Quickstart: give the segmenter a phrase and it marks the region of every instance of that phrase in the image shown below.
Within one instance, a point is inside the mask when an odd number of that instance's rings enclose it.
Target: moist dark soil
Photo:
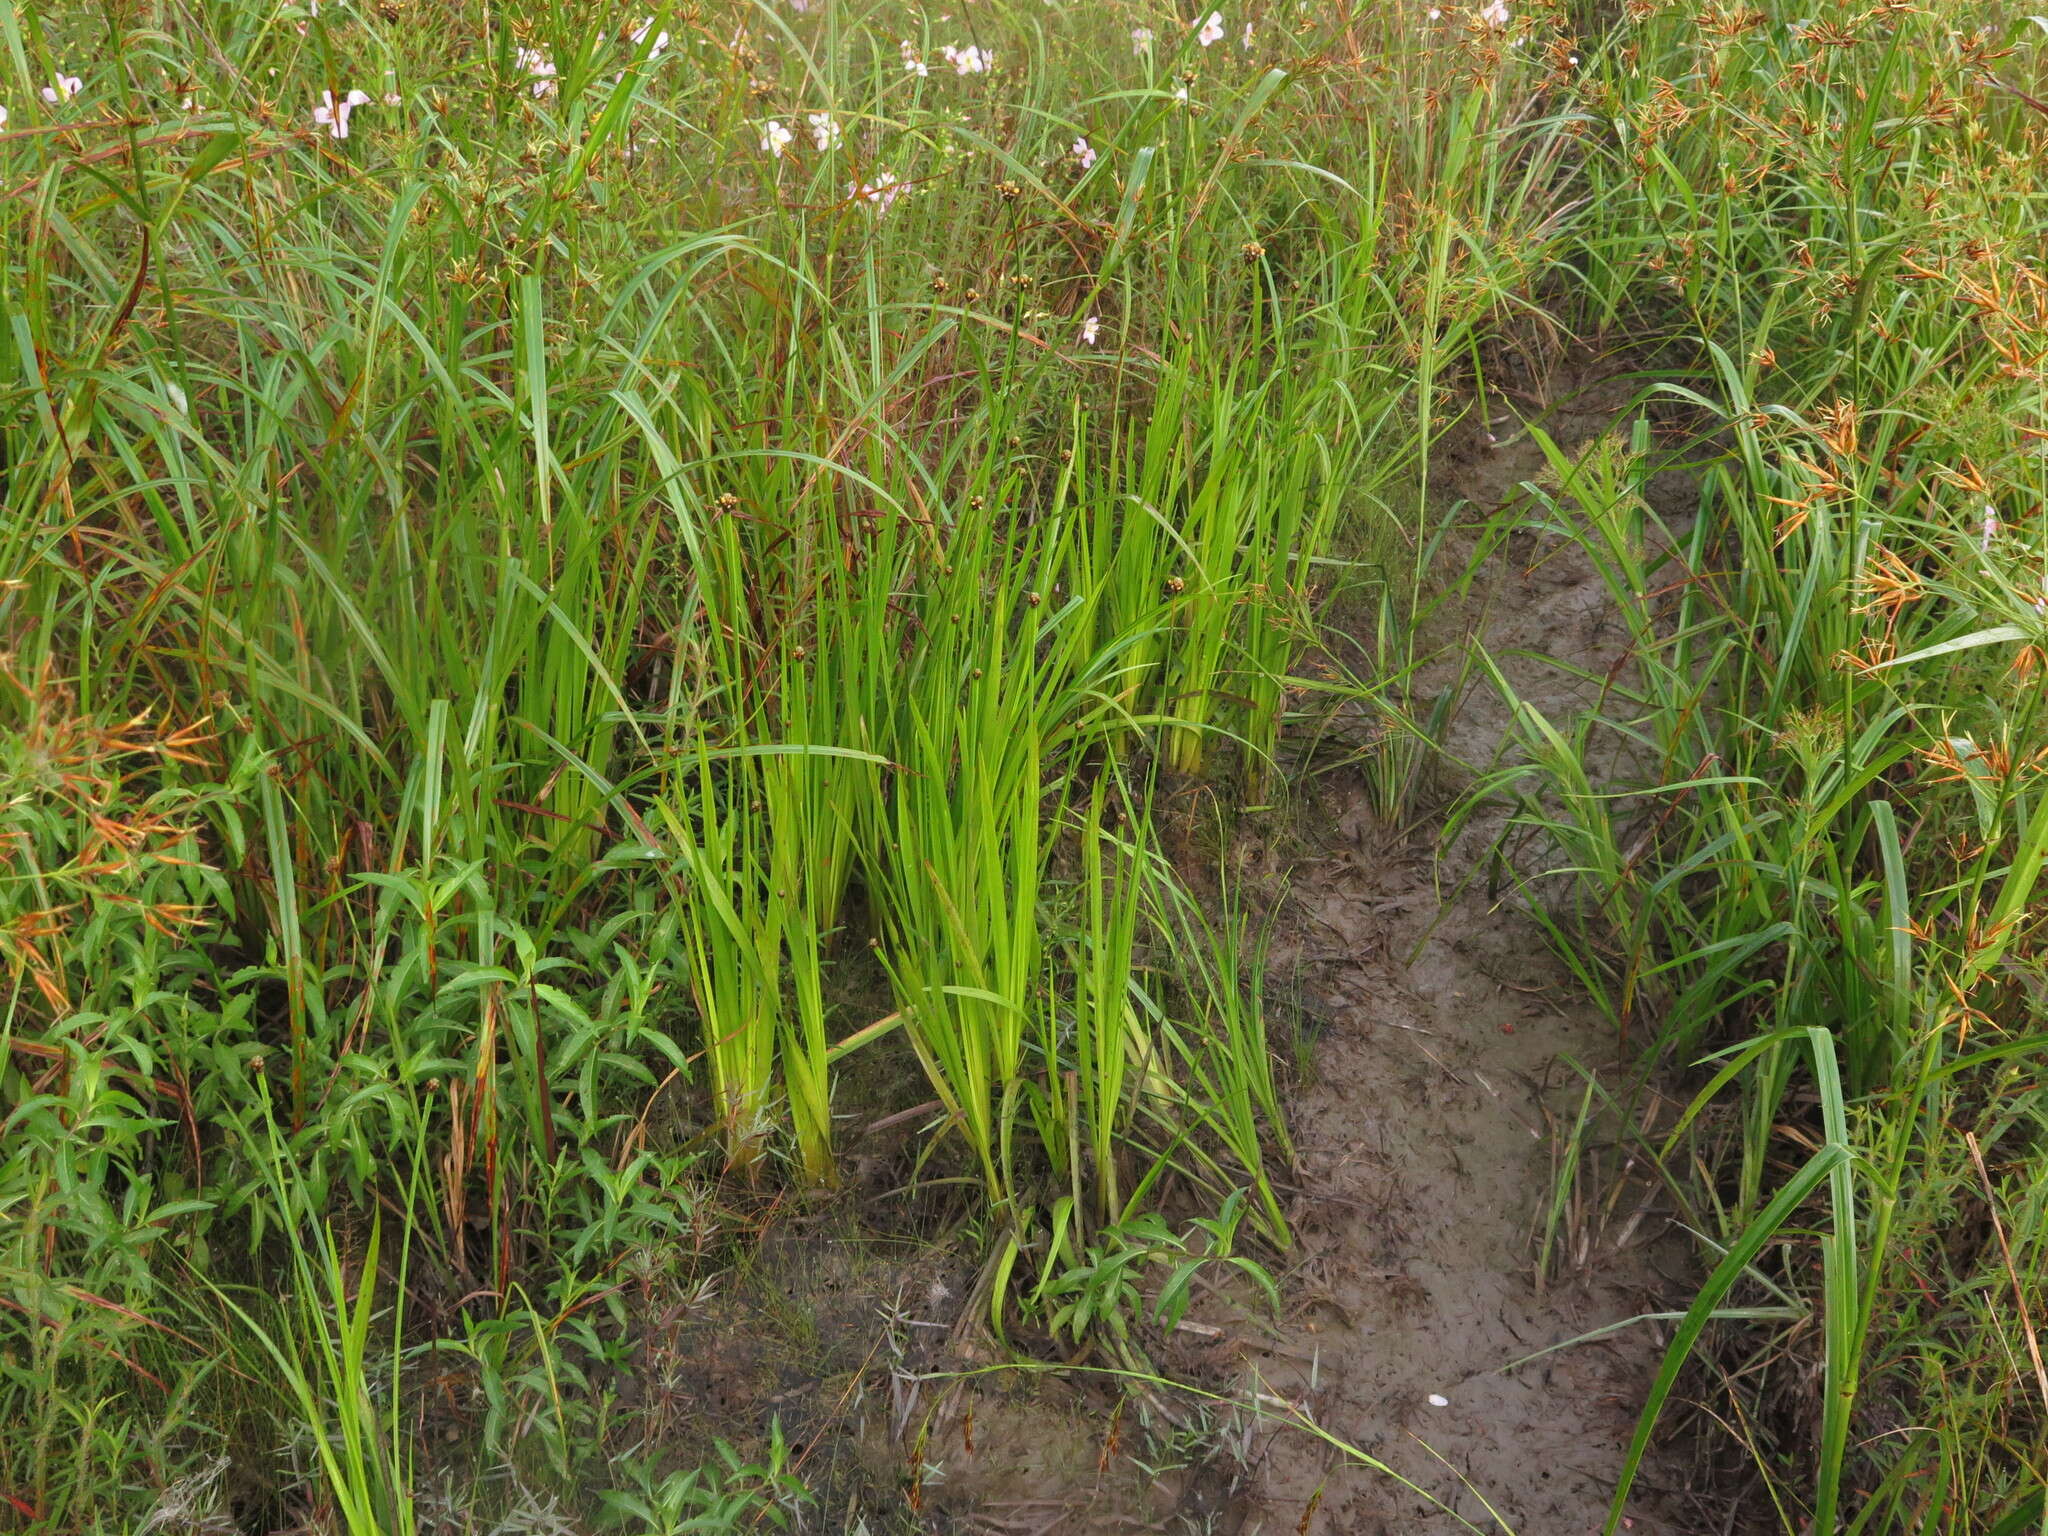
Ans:
[[[1492,859],[1502,817],[1482,810],[1446,845],[1438,816],[1395,827],[1374,817],[1362,783],[1333,777],[1293,840],[1250,853],[1289,886],[1291,919],[1270,955],[1275,979],[1322,1017],[1310,1078],[1294,1101],[1304,1247],[1286,1352],[1247,1362],[1271,1393],[1306,1407],[1318,1424],[1414,1486],[1297,1432],[1273,1435],[1256,1479],[1257,1530],[1578,1533],[1602,1530],[1664,1333],[1640,1316],[1684,1306],[1689,1253],[1647,1171],[1630,1169],[1612,1102],[1646,1131],[1672,1114],[1608,1019],[1583,994]],[[1461,608],[1444,616],[1491,652],[1519,696],[1562,723],[1627,666],[1626,643],[1600,579],[1567,541],[1517,533],[1491,555]],[[1471,421],[1448,444],[1436,490],[1476,525],[1543,469],[1544,456],[1511,413]],[[1629,385],[1553,379],[1551,396],[1515,402],[1567,449],[1616,426]],[[1632,1532],[1680,1533],[1723,1528],[1681,1497],[1674,1463],[1661,1453],[1645,1463],[1628,1516]],[[1498,760],[1509,715],[1494,688],[1483,683],[1465,690],[1444,742],[1452,758],[1484,770]],[[1687,486],[1676,477],[1651,487],[1667,518],[1687,515]],[[1456,683],[1424,672],[1422,690]]]

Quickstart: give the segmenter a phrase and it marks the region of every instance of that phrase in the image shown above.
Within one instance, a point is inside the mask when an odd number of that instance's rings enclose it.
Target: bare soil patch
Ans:
[[[1578,1148],[1608,1151],[1609,1176],[1555,1199],[1589,1074],[1645,1122],[1668,1110],[1625,1048],[1488,866],[1499,819],[1481,813],[1453,846],[1440,845],[1437,821],[1402,829],[1377,822],[1359,785],[1336,778],[1312,804],[1313,825],[1288,847],[1249,840],[1240,854],[1292,888],[1272,968],[1320,1018],[1311,1079],[1295,1103],[1305,1255],[1293,1283],[1297,1306],[1283,1350],[1254,1364],[1269,1391],[1303,1403],[1322,1426],[1411,1480],[1429,1499],[1298,1434],[1273,1437],[1258,1482],[1258,1529],[1356,1533],[1479,1530],[1577,1534],[1601,1529],[1664,1332],[1640,1323],[1503,1372],[1509,1363],[1644,1314],[1683,1305],[1688,1256],[1648,1178],[1612,1178],[1617,1127],[1607,1114],[1590,1117]],[[1459,620],[1497,658],[1519,695],[1563,720],[1628,660],[1599,578],[1567,543],[1518,535],[1490,561]],[[1541,453],[1506,413],[1471,423],[1449,443],[1438,488],[1483,518],[1544,465]],[[1552,398],[1517,402],[1566,447],[1609,429],[1629,395],[1625,383],[1552,383]],[[1478,685],[1464,696],[1447,744],[1459,759],[1483,766],[1495,760],[1508,718],[1492,689]],[[1633,1531],[1702,1531],[1671,1464],[1653,1461],[1638,1484]],[[1546,1231],[1553,1257],[1548,1276],[1537,1274]],[[1538,651],[1573,664],[1579,675],[1545,664]],[[1659,486],[1679,502],[1684,484]]]

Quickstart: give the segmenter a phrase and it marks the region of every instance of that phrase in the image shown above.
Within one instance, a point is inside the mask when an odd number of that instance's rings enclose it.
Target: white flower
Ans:
[[[806,119],[813,144],[817,151],[825,152],[837,147],[841,139],[841,130],[829,112],[809,113]]]
[[[985,52],[973,44],[961,49],[947,44],[941,51],[942,57],[952,64],[957,74],[961,76],[986,72],[993,67],[993,50]]]
[[[1999,530],[1999,521],[1994,507],[1988,503],[1983,507],[1980,541],[1980,550],[1988,551]]]
[[[519,47],[516,53],[516,63],[518,68],[533,78],[531,93],[535,99],[544,99],[553,95],[556,90],[557,67],[541,50]]]
[[[1244,26],[1241,38],[1241,48],[1246,51],[1251,50],[1254,45],[1254,28],[1251,22],[1247,21]]]
[[[1489,0],[1480,12],[1480,19],[1496,30],[1503,30],[1510,24],[1511,14],[1505,0]]]
[[[82,91],[82,80],[78,77],[59,74],[55,79],[52,86],[44,87],[41,92],[42,97],[47,103],[56,104],[70,100]]]
[[[349,138],[349,116],[355,108],[370,103],[370,98],[361,90],[351,90],[338,103],[330,91],[322,91],[322,104],[315,109],[313,119],[316,126],[326,127],[332,139],[341,140]]]
[[[1185,84],[1181,84],[1173,94],[1173,99],[1177,102],[1185,104],[1190,102],[1189,87]]]
[[[1071,147],[1070,152],[1084,172],[1090,169],[1097,160],[1097,153],[1084,136],[1076,139]]]
[[[649,17],[627,31],[629,39],[636,48],[646,40],[655,18]],[[667,49],[671,35],[664,29],[654,36],[649,54],[650,58],[658,57]]]
[[[778,120],[770,119],[765,122],[761,140],[761,149],[775,158],[780,158],[794,139],[794,132]]]
[[[1224,25],[1220,12],[1212,11],[1201,24],[1197,37],[1201,46],[1207,48],[1224,37]]]
[[[180,97],[180,110],[189,113],[199,111],[199,98],[195,93],[187,92]],[[0,122],[4,122],[4,117],[0,117]]]
[[[848,193],[849,198],[862,204],[867,211],[878,215],[886,212],[901,193],[901,185],[892,172],[878,171],[872,181],[856,184],[849,184]]]
[[[1090,315],[1083,321],[1080,332],[1080,340],[1083,345],[1091,346],[1095,345],[1098,337],[1100,324],[1099,317]]]
[[[1134,54],[1141,55],[1148,51],[1154,41],[1154,34],[1150,28],[1136,27],[1130,33]]]
[[[907,38],[900,42],[900,53],[905,70],[921,78],[929,76],[928,65],[923,61],[918,51]]]

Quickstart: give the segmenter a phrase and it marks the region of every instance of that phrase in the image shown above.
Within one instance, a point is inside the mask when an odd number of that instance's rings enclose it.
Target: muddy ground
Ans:
[[[1323,1490],[1306,1530],[1353,1533],[1495,1530],[1576,1535],[1602,1529],[1634,1423],[1666,1335],[1646,1322],[1503,1372],[1504,1365],[1639,1315],[1685,1304],[1689,1253],[1650,1181],[1616,1176],[1626,1157],[1601,1159],[1601,1178],[1557,1196],[1590,1073],[1645,1126],[1672,1111],[1500,881],[1489,856],[1502,818],[1482,811],[1448,847],[1434,817],[1403,829],[1376,820],[1360,787],[1339,782],[1321,797],[1328,837],[1286,865],[1297,923],[1273,952],[1274,970],[1325,1014],[1311,1080],[1297,1102],[1305,1257],[1293,1283],[1298,1308],[1291,1352],[1262,1363],[1270,1389],[1311,1404],[1317,1422],[1411,1480],[1437,1502],[1355,1467],[1300,1434],[1274,1436],[1256,1480],[1257,1529],[1280,1531]],[[1468,605],[1445,618],[1470,625],[1521,697],[1563,722],[1627,661],[1603,584],[1565,541],[1518,533],[1488,563]],[[1543,468],[1542,453],[1504,410],[1453,438],[1439,489],[1478,513],[1494,509]],[[1513,402],[1568,447],[1608,428],[1629,396],[1624,382],[1554,388]],[[1681,1493],[1677,1458],[1666,1452],[1646,1465],[1630,1515],[1634,1532],[1690,1533],[1724,1526]],[[1452,756],[1480,769],[1496,763],[1509,716],[1495,689],[1483,683],[1466,690],[1445,742]],[[1579,1137],[1581,1151],[1617,1143],[1612,1116],[1592,1115]],[[1652,488],[1667,516],[1684,517],[1686,486],[1676,477]],[[1585,676],[1547,665],[1541,653],[1567,660]]]
[[[1246,818],[1229,851],[1240,885],[1272,906],[1269,997],[1301,1022],[1301,1070],[1291,1101],[1300,1164],[1288,1185],[1300,1243],[1281,1276],[1288,1304],[1278,1323],[1218,1292],[1206,1296],[1187,1327],[1150,1345],[1161,1368],[1212,1395],[1204,1399],[1077,1374],[997,1371],[968,1250],[876,1239],[877,1192],[786,1214],[706,1322],[651,1335],[639,1392],[720,1427],[779,1420],[822,1501],[808,1523],[826,1531],[928,1530],[1062,1536],[1129,1531],[1431,1535],[1470,1529],[1561,1536],[1600,1531],[1664,1332],[1642,1322],[1503,1371],[1510,1363],[1690,1297],[1689,1249],[1649,1180],[1631,1176],[1613,1111],[1581,1119],[1588,1074],[1643,1127],[1672,1112],[1506,890],[1492,888],[1496,813],[1445,846],[1442,818],[1462,787],[1455,771],[1432,780],[1406,826],[1374,815],[1363,768],[1342,764],[1342,732],[1290,772],[1298,787],[1287,810]],[[1430,640],[1451,654],[1465,633],[1481,638],[1524,697],[1561,719],[1596,686],[1524,652],[1557,654],[1597,680],[1626,662],[1605,591],[1565,541],[1521,532],[1487,561],[1467,600],[1441,612]],[[1473,529],[1543,464],[1516,414],[1572,445],[1610,426],[1631,392],[1625,381],[1556,377],[1471,418],[1444,445],[1432,488]],[[1646,1463],[1629,1516],[1634,1536],[1689,1536],[1740,1529],[1727,1507],[1685,1490],[1689,1457],[1663,1446]],[[1453,757],[1480,769],[1496,760],[1508,715],[1489,685],[1465,686],[1446,741]],[[1682,477],[1652,487],[1667,518],[1686,516]],[[1348,1447],[1345,1451],[1287,1421],[1307,1417]],[[1583,1176],[1559,1199],[1566,1164]],[[1424,673],[1424,692],[1457,679]]]

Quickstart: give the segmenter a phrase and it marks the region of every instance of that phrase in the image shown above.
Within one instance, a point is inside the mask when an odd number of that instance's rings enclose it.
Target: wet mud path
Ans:
[[[1489,854],[1501,816],[1481,812],[1453,845],[1440,845],[1438,817],[1409,830],[1376,821],[1361,784],[1338,776],[1310,809],[1314,841],[1293,849],[1253,847],[1244,856],[1289,891],[1271,959],[1276,993],[1292,986],[1319,1024],[1309,1080],[1294,1101],[1303,1256],[1292,1277],[1293,1312],[1273,1352],[1246,1351],[1242,1366],[1268,1395],[1303,1405],[1324,1428],[1408,1478],[1437,1503],[1299,1433],[1274,1434],[1259,1458],[1242,1531],[1343,1533],[1513,1531],[1525,1536],[1577,1536],[1602,1529],[1637,1414],[1666,1335],[1644,1322],[1503,1372],[1504,1365],[1639,1315],[1685,1305],[1688,1252],[1651,1181],[1612,1177],[1624,1155],[1558,1201],[1559,1178],[1586,1100],[1586,1071],[1644,1122],[1670,1110],[1640,1075],[1611,1025],[1582,994],[1510,890],[1489,890]],[[1597,679],[1626,662],[1599,578],[1566,542],[1520,533],[1490,558],[1460,616],[1522,696],[1562,722],[1597,686],[1521,651],[1555,654]],[[1544,463],[1537,447],[1497,418],[1498,444],[1476,422],[1452,441],[1439,488],[1482,518]],[[1495,761],[1509,718],[1496,692],[1482,681],[1467,690],[1446,743],[1455,757],[1482,768]],[[1652,1457],[1629,1512],[1633,1533],[1705,1531],[1666,1460]],[[1542,413],[1548,431],[1568,447],[1608,428],[1627,391],[1596,385]],[[1588,1118],[1577,1150],[1617,1144],[1614,1119]],[[1552,1263],[1536,1274],[1547,1233]]]

